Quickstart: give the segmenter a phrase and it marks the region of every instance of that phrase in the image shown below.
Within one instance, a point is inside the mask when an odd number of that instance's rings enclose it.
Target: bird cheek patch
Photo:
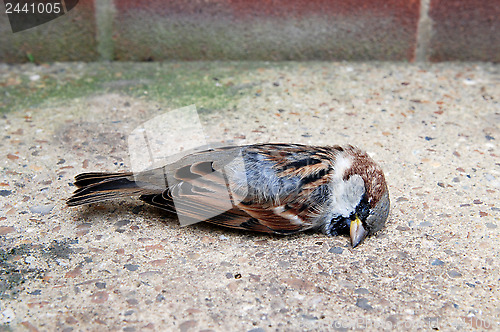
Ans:
[[[356,207],[359,203],[365,191],[363,179],[357,174],[352,176],[346,181],[335,181],[330,184],[331,192],[333,193],[332,200],[330,204],[332,208],[331,209],[336,211],[344,217],[348,218],[356,209]]]

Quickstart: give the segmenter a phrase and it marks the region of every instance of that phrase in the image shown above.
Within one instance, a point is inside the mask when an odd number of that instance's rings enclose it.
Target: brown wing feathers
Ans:
[[[297,201],[295,192],[281,198],[278,207],[270,202],[262,202],[261,197],[247,197],[227,211],[221,207],[221,198],[228,193],[225,177],[214,169],[214,162],[209,159],[218,155],[205,152],[200,158],[176,169],[173,174],[177,183],[172,184],[171,188],[149,187],[136,183],[133,173],[83,173],[75,177],[75,184],[78,188],[66,203],[70,206],[74,206],[127,196],[140,196],[141,201],[171,212],[176,212],[173,197],[177,198],[178,210],[193,218],[233,228],[247,229],[261,232],[284,233],[295,232],[312,227],[309,220],[314,213],[308,201]],[[275,161],[275,167],[280,177],[298,177],[302,184],[301,190],[312,191],[328,181],[327,173],[331,170],[331,165],[324,161],[332,158],[330,150],[316,150],[315,155],[297,145],[275,145],[273,149],[265,146],[247,147],[247,153],[255,153],[265,155],[267,159]],[[146,171],[140,179],[145,182],[156,182]],[[207,219],[203,217],[214,213],[218,215]]]

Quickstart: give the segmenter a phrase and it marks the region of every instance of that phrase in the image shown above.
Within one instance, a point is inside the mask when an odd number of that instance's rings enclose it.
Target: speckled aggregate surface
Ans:
[[[83,171],[123,171],[129,164],[126,137],[137,125],[172,107],[168,103],[108,91],[4,114],[0,121],[2,129],[0,191],[0,330],[54,331],[105,330],[142,331],[264,331],[418,329],[500,330],[499,216],[500,212],[500,66],[487,64],[456,64],[422,65],[379,63],[282,63],[246,71],[237,78],[244,88],[234,98],[234,106],[199,113],[206,131],[237,144],[264,142],[295,142],[319,145],[354,144],[368,151],[385,171],[393,206],[385,229],[353,250],[347,238],[308,233],[283,237],[230,230],[201,224],[181,228],[175,218],[133,199],[68,209],[63,201],[72,193],[72,177]],[[35,75],[47,67],[24,66],[18,75]],[[220,77],[213,84],[230,85],[234,77]]]

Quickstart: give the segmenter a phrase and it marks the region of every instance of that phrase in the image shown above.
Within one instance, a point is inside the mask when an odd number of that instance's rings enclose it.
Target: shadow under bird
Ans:
[[[373,234],[384,227],[390,208],[389,193],[382,169],[363,151],[350,145],[324,147],[293,144],[258,144],[243,146],[212,149],[188,155],[171,164],[137,173],[83,173],[75,176],[75,184],[78,188],[66,202],[70,207],[123,197],[138,196],[140,200],[157,207],[177,214],[182,224],[182,218],[190,223],[203,221],[228,227],[268,233],[290,234],[310,229],[318,230],[329,236],[349,235],[353,248],[361,243],[366,236]]]

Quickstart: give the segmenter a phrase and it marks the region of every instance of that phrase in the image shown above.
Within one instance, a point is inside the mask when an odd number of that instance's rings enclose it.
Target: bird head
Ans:
[[[349,180],[354,176],[358,176],[362,179],[362,183],[364,191],[355,209],[349,217],[349,232],[352,246],[355,247],[361,243],[365,237],[375,233],[383,228],[387,219],[390,208],[390,203],[388,190],[383,171],[368,154],[354,147],[350,147],[345,151],[351,155],[352,160],[350,168],[346,170],[343,176],[344,180]]]
[[[368,236],[375,233],[383,228],[389,214],[390,204],[388,189],[382,169],[378,166],[368,154],[353,146],[337,148],[338,152],[335,163],[335,170],[332,181],[331,190],[333,198],[330,204],[332,208],[333,217],[329,223],[327,233],[332,234],[350,234],[352,247],[356,247]]]

